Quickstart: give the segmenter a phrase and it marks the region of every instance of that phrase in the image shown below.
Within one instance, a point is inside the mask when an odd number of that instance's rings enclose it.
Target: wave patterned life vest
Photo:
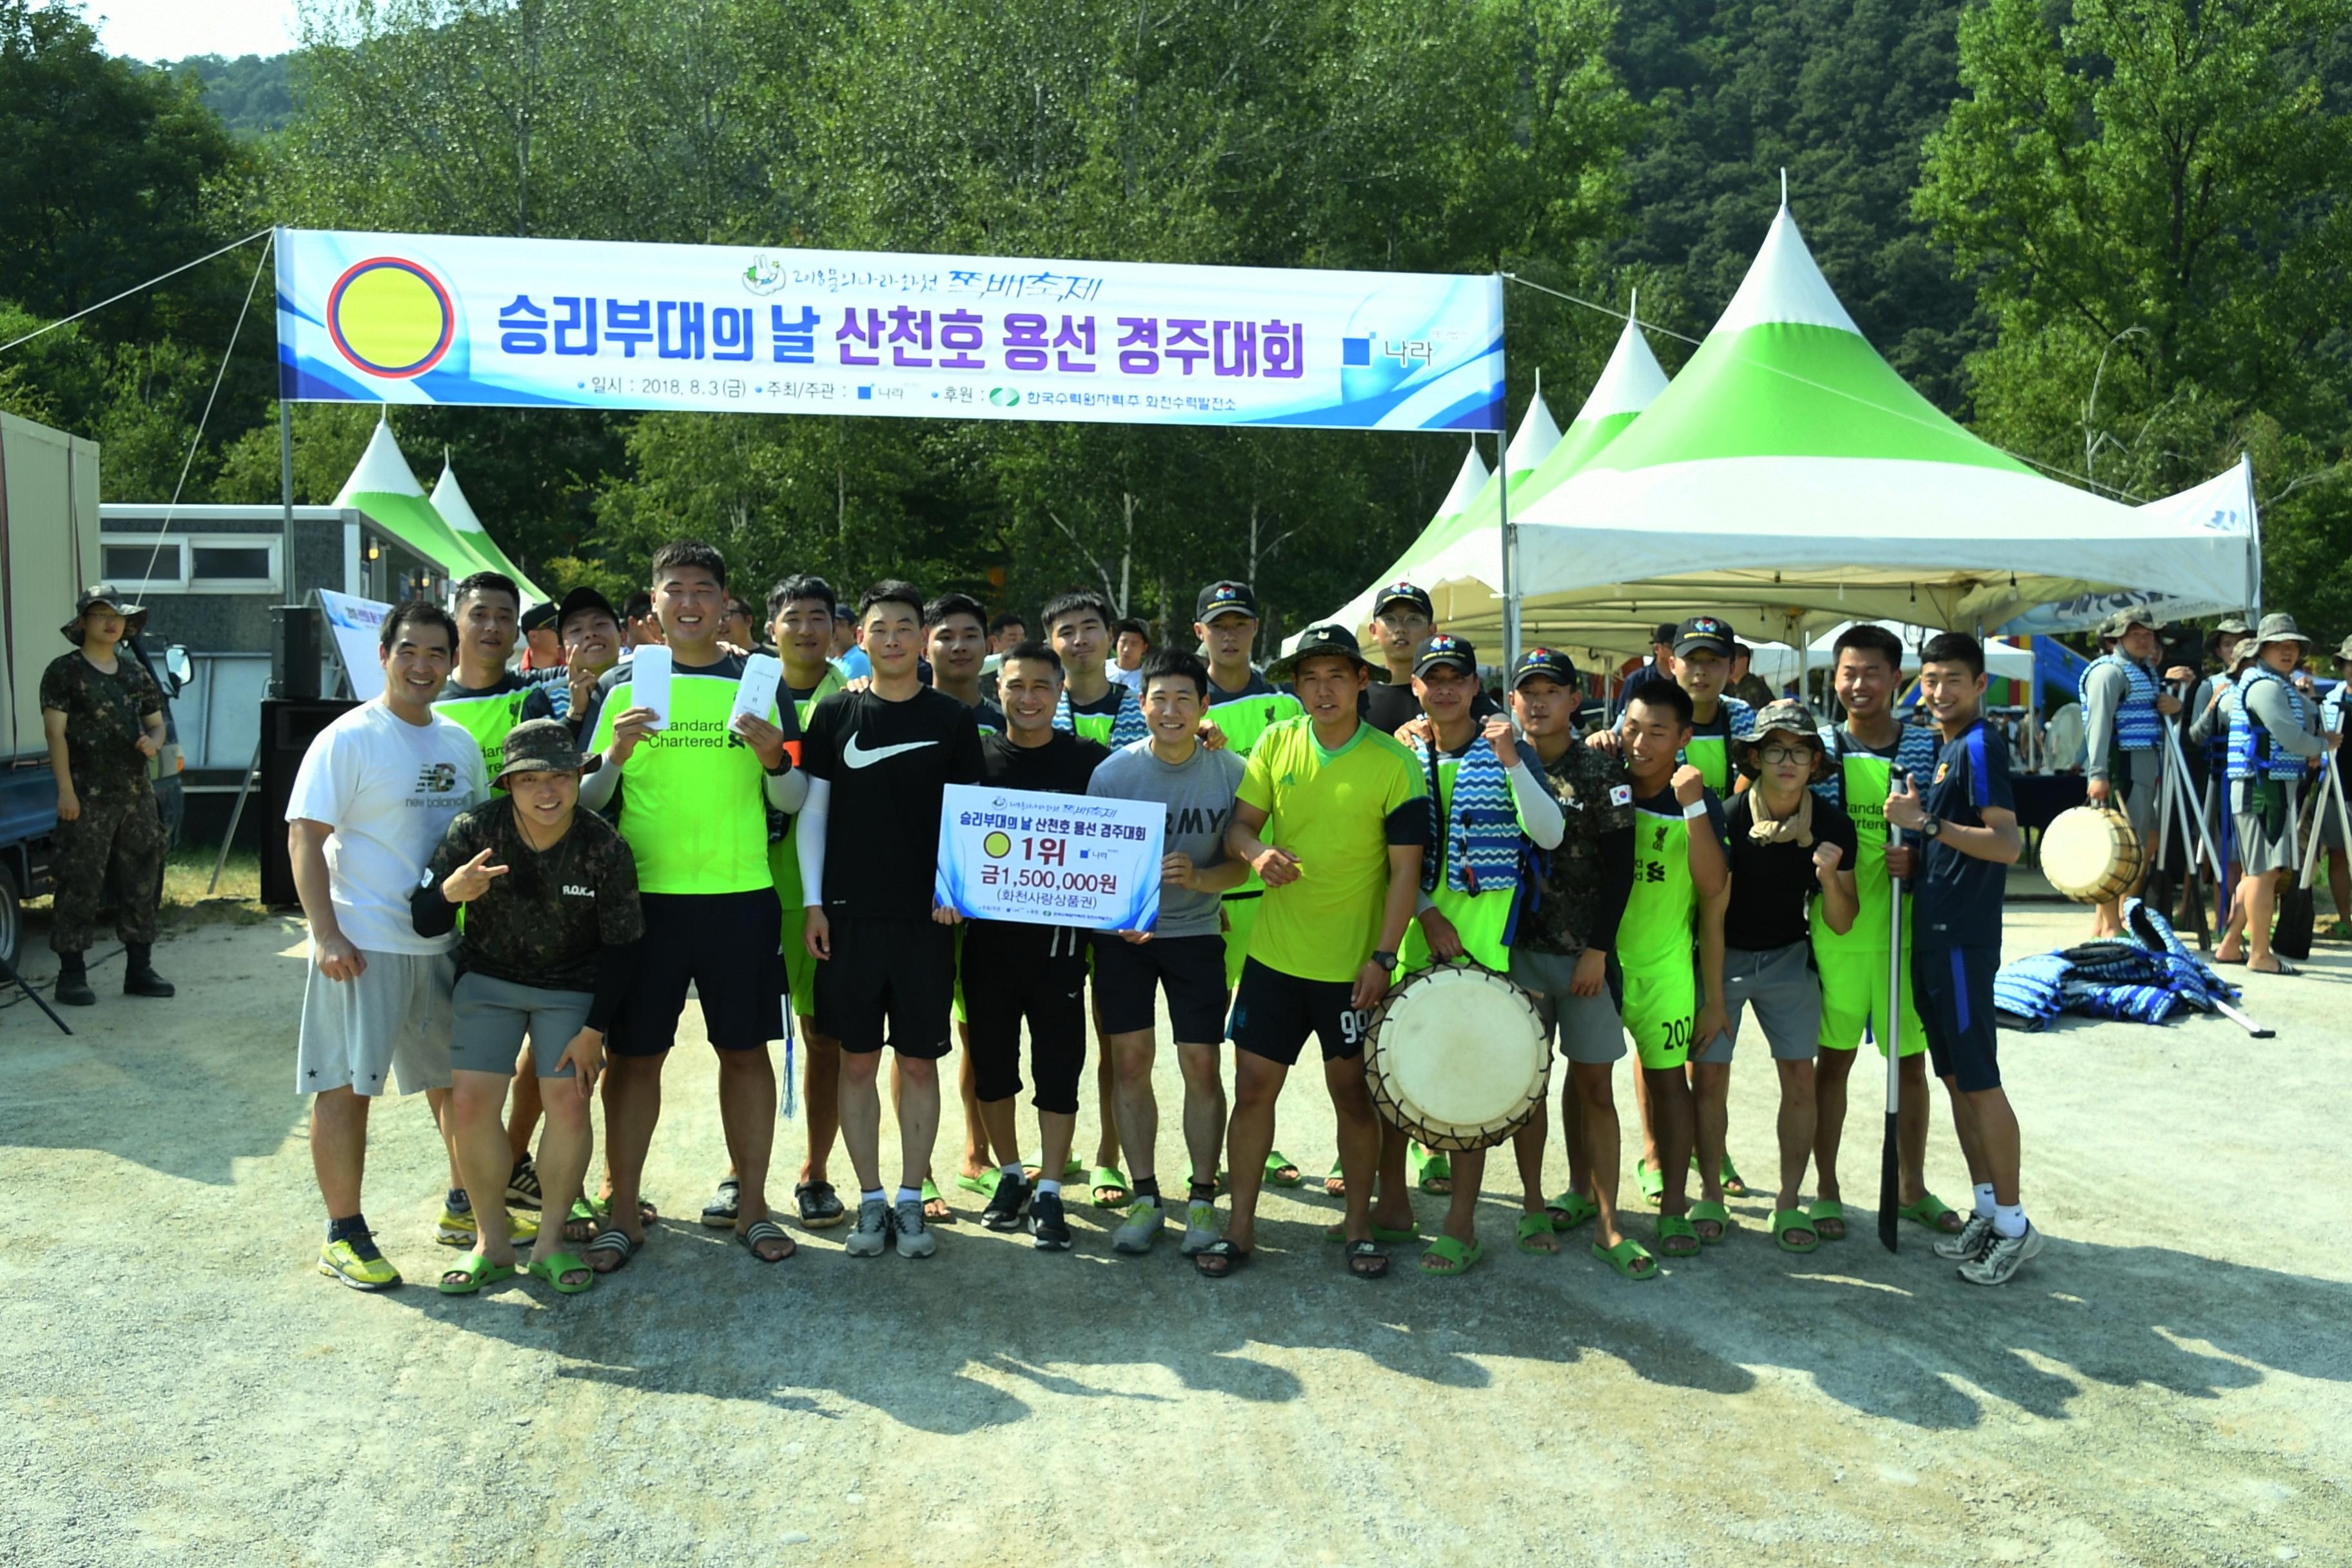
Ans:
[[[1114,715],[1076,715],[1066,690],[1060,698],[1051,724],[1055,729],[1093,740],[1114,751],[1149,737],[1149,725],[1133,689],[1114,682],[1114,689],[1120,693],[1118,708]]]
[[[1472,895],[1516,889],[1519,885],[1524,843],[1507,773],[1489,742],[1481,734],[1455,762],[1442,821],[1438,820],[1440,792],[1437,776],[1438,760],[1433,745],[1417,741],[1414,746],[1430,775],[1427,797],[1436,837],[1444,845],[1444,870],[1448,889]],[[1436,867],[1424,856],[1423,883],[1424,892],[1436,890]]]
[[[2249,693],[2262,680],[2274,681],[2286,692],[2297,727],[2305,725],[2306,714],[2304,696],[2274,670],[2259,664],[2242,676],[2236,687],[2236,702],[2231,717],[2228,776],[2233,781],[2259,778],[2294,779],[2302,776],[2305,767],[2304,758],[2289,749],[2276,745],[2269,732],[2252,714]]]
[[[2078,682],[2078,698],[2086,715],[2091,710],[2088,689],[2092,672],[2104,665],[2121,668],[2127,680],[2127,691],[2117,706],[2113,724],[2115,747],[2126,751],[2152,751],[2160,748],[2163,739],[2161,718],[2157,709],[2158,685],[2152,675],[2137,661],[2118,653],[2110,653],[2087,664]]]

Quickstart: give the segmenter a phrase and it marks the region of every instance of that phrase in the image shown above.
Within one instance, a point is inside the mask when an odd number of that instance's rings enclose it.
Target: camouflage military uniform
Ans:
[[[1630,834],[1635,818],[1630,773],[1621,759],[1579,742],[1544,767],[1541,777],[1561,805],[1566,826],[1560,844],[1546,857],[1544,875],[1537,898],[1520,918],[1514,946],[1533,952],[1571,958],[1582,953],[1596,921],[1602,894],[1604,837],[1620,832]]]
[[[564,838],[544,854],[532,851],[520,837],[510,796],[499,795],[456,817],[430,860],[427,885],[434,888],[485,848],[492,852],[490,863],[509,868],[466,907],[456,959],[457,973],[476,973],[511,984],[560,991],[596,992],[600,954],[639,939],[644,930],[633,852],[615,828],[590,811],[578,810]]]
[[[137,747],[146,716],[162,712],[162,695],[150,673],[128,648],[123,648],[112,676],[96,669],[79,649],[58,657],[44,670],[39,688],[41,708],[64,713],[70,782],[81,811],[77,820],[59,822],[51,945],[59,954],[82,953],[93,944],[98,910],[111,870],[118,936],[126,945],[152,943],[167,841],[148,770],[150,761]]]

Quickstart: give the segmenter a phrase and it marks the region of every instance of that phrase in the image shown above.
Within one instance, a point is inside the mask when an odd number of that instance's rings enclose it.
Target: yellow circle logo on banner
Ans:
[[[1011,842],[1009,836],[1000,830],[987,833],[982,843],[984,852],[991,858],[1002,858],[1009,852]]]
[[[345,271],[329,292],[325,321],[335,345],[349,363],[373,376],[405,379],[424,374],[443,357],[454,338],[455,312],[448,291],[433,274],[412,261],[394,258],[378,258],[360,262]]]

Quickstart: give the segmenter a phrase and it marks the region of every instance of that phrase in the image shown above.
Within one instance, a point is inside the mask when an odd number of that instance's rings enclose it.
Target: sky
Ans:
[[[293,47],[295,0],[87,0],[82,10],[98,29],[103,47],[110,53],[143,59],[174,59],[195,54],[215,54],[232,58],[244,54],[275,55]]]

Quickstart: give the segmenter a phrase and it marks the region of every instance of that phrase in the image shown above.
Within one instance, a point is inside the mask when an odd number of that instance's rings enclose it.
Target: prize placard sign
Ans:
[[[936,900],[971,918],[1066,925],[1108,931],[1150,930],[1159,912],[1165,807],[1159,803],[1000,789],[982,785],[946,786],[939,839]]]

